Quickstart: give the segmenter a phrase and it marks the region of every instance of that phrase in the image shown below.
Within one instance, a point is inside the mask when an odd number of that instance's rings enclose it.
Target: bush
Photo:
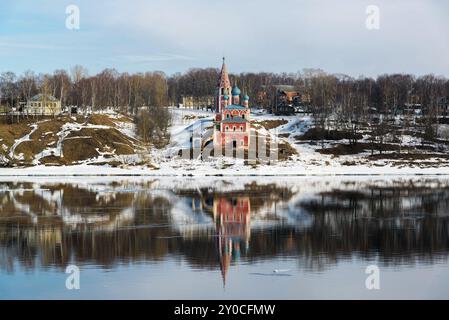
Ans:
[[[354,140],[354,138],[361,139],[364,137],[360,134],[356,134],[355,138],[353,133],[349,131],[329,130],[325,130],[321,128],[315,128],[317,127],[309,129],[304,135],[298,137],[298,140],[312,140],[316,141],[321,140],[329,140],[336,141],[345,139]]]
[[[142,107],[137,113],[134,119],[136,126],[137,135],[145,142],[153,143],[156,145],[160,145],[167,140],[167,133],[171,118],[170,112],[167,108],[163,107]]]

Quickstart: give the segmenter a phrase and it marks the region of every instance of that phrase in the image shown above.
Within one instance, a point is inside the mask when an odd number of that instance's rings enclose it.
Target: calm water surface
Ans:
[[[389,177],[205,178],[3,178],[0,182],[0,299],[86,298],[101,299],[303,299],[380,299],[400,298],[449,299],[449,177]],[[380,290],[366,290],[366,267],[374,264],[380,268]],[[64,272],[70,264],[80,268],[80,290],[67,290],[65,284],[68,275]]]

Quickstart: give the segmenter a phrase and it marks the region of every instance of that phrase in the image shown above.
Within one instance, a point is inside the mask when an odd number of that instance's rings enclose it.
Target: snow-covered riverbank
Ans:
[[[109,176],[195,176],[307,176],[322,175],[326,176],[339,175],[449,175],[449,167],[433,167],[421,168],[417,167],[369,166],[365,165],[353,166],[320,166],[302,165],[289,162],[282,162],[271,165],[262,165],[255,168],[248,166],[238,164],[224,168],[217,168],[200,161],[184,160],[190,164],[177,167],[168,164],[161,164],[160,169],[154,169],[139,166],[126,168],[116,168],[105,166],[82,165],[66,166],[38,166],[23,168],[0,168],[0,176]]]
[[[148,161],[125,161],[115,154],[108,158],[101,156],[93,160],[79,161],[71,165],[41,164],[33,160],[34,166],[10,167],[0,168],[0,176],[314,176],[355,175],[449,175],[449,162],[444,152],[430,154],[423,158],[397,159],[393,157],[377,158],[370,158],[370,151],[364,150],[355,154],[345,154],[339,155],[321,152],[323,147],[329,148],[348,141],[328,141],[321,143],[297,139],[312,127],[312,119],[307,116],[294,116],[278,117],[266,114],[253,114],[253,131],[289,146],[291,154],[282,160],[262,162],[256,165],[245,165],[243,160],[223,157],[211,157],[203,159],[183,159],[178,155],[181,149],[190,149],[192,132],[198,131],[201,137],[207,136],[212,124],[213,113],[199,110],[187,110],[170,108],[173,116],[170,128],[170,143],[161,149],[152,148],[147,155]],[[119,121],[113,117],[114,124],[119,132],[130,141],[134,141],[132,123]],[[30,134],[16,141],[15,146],[29,139]],[[408,144],[417,144],[416,138],[410,137]],[[140,158],[141,154],[125,156],[134,159]],[[366,136],[360,142],[367,144]],[[98,128],[91,125],[90,129]],[[387,150],[383,155],[389,155]],[[404,157],[409,154],[404,152]],[[58,155],[55,151],[53,156]]]

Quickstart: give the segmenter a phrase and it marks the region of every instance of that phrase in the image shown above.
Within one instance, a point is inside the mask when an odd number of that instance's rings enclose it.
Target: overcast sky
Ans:
[[[220,67],[221,57],[225,55],[231,72],[271,71],[276,72],[294,72],[307,68],[320,68],[332,73],[343,73],[354,76],[362,75],[375,76],[382,73],[405,72],[419,75],[427,73],[449,76],[449,1],[435,0],[278,0],[94,0],[23,0],[0,1],[0,72],[12,70],[18,74],[28,69],[38,72],[51,72],[61,68],[68,69],[78,63],[88,68],[91,75],[105,68],[115,68],[119,71],[138,72],[161,70],[167,73],[182,72],[194,67]],[[66,29],[66,5],[76,4],[80,10],[80,30]],[[368,5],[377,5],[380,10],[380,30],[367,30],[365,23],[367,18],[366,9]]]

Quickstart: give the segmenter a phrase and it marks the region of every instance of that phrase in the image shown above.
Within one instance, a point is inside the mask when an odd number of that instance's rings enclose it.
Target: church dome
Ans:
[[[233,96],[237,96],[241,94],[241,93],[240,89],[236,86],[232,89],[232,94]]]
[[[225,95],[224,98],[224,100],[229,100],[229,96],[227,95]]]
[[[246,93],[243,99],[245,101],[249,101],[249,97]]]

